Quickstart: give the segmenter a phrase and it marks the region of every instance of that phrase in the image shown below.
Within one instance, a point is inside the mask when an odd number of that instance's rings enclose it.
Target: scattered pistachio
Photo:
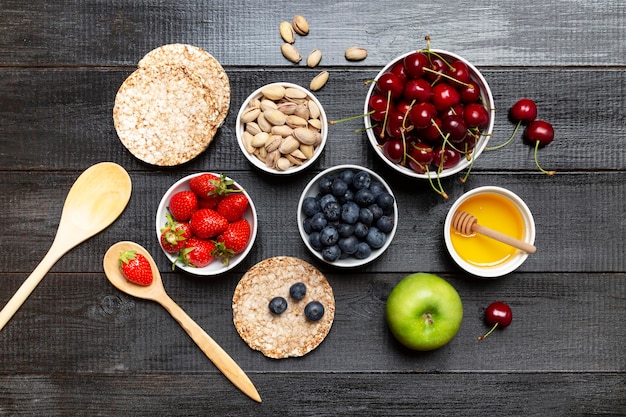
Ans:
[[[321,50],[317,49],[314,49],[314,50],[310,52],[307,58],[306,62],[307,66],[313,68],[317,66],[320,62],[322,58],[322,54]]]
[[[367,51],[365,48],[359,47],[351,47],[345,50],[345,58],[350,61],[357,61],[364,60],[367,56]]]
[[[279,26],[279,32],[282,38],[286,43],[293,44],[295,41],[295,37],[294,30],[292,26],[289,22],[285,21],[282,21]]]
[[[310,90],[314,91],[318,91],[319,90],[325,85],[329,78],[329,74],[328,71],[322,71],[311,80],[310,85]]]
[[[297,15],[293,17],[292,25],[295,32],[302,36],[306,36],[309,32],[309,25],[307,21],[304,17],[300,15]]]
[[[302,58],[300,53],[292,44],[288,43],[283,43],[281,46],[281,51],[284,57],[290,61],[294,63],[298,63],[300,62]]]

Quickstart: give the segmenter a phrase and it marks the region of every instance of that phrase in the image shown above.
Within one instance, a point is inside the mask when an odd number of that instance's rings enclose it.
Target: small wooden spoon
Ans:
[[[119,290],[135,297],[155,301],[163,306],[181,326],[219,370],[239,389],[255,401],[261,402],[261,398],[255,387],[246,374],[226,352],[192,319],[169,297],[164,288],[159,270],[150,254],[141,246],[133,242],[123,241],[115,244],[109,248],[104,257],[103,264],[105,273],[110,282]],[[134,250],[144,255],[148,260],[152,268],[153,282],[147,286],[142,286],[132,283],[125,278],[120,269],[119,262],[120,253],[129,250]]]
[[[478,224],[477,218],[466,212],[458,211],[454,213],[451,223],[453,227],[462,234],[466,235],[470,235],[473,233],[478,233],[531,254],[536,253],[536,247],[531,244],[512,237],[484,226]]]
[[[58,229],[51,247],[40,263],[17,291],[0,313],[0,330],[4,327],[56,262],[68,251],[106,228],[114,222],[124,210],[131,196],[131,181],[127,172],[120,166],[111,162],[103,162],[91,166],[79,176],[69,191],[64,204]]]

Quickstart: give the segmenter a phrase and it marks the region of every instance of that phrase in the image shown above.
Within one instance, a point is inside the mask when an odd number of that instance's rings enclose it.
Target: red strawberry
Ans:
[[[227,265],[229,258],[244,251],[247,246],[251,233],[251,227],[249,223],[246,219],[242,219],[229,224],[227,229],[217,237],[217,252],[219,255],[224,257],[224,261]]]
[[[228,226],[228,220],[216,211],[209,209],[201,209],[192,214],[190,221],[190,226],[194,236],[203,239],[213,238],[223,232]]]
[[[174,219],[180,222],[189,220],[194,212],[198,210],[198,197],[191,191],[180,191],[171,197],[168,208]]]
[[[217,196],[223,196],[235,192],[241,192],[241,190],[229,188],[235,181],[228,179],[223,173],[219,176],[209,173],[204,173],[192,178],[189,182],[189,188],[201,198],[211,198]]]
[[[149,262],[145,256],[133,250],[125,251],[120,254],[119,261],[120,268],[124,276],[131,282],[144,286],[150,285],[153,281],[152,269]]]
[[[178,259],[186,265],[201,268],[207,266],[213,261],[215,256],[214,252],[215,248],[215,243],[209,240],[192,237],[186,241],[186,247],[182,250]]]
[[[166,224],[161,230],[160,244],[167,253],[177,253],[185,247],[185,241],[192,236],[191,229],[188,223],[184,222],[178,222],[172,218],[172,214],[166,214],[167,220]]]
[[[229,194],[222,199],[217,206],[217,212],[224,216],[229,222],[234,222],[242,218],[244,214],[248,207],[249,203],[248,198],[243,194]]]

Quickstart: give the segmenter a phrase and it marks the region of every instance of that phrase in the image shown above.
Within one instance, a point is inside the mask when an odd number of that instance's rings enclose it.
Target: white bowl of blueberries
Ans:
[[[297,219],[299,232],[305,244],[314,256],[331,265],[339,267],[358,267],[377,259],[390,245],[396,232],[398,217],[397,203],[394,194],[383,178],[369,169],[356,165],[339,165],[321,172],[308,183],[301,195],[298,205]]]

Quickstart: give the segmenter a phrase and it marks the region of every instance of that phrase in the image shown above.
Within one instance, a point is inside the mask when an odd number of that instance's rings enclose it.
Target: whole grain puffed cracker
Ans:
[[[261,351],[265,356],[276,359],[302,356],[314,349],[324,340],[331,328],[334,319],[335,303],[332,289],[323,274],[310,264],[297,258],[283,256],[270,258],[260,262],[247,271],[236,286],[232,303],[234,324],[240,336],[252,349]],[[311,321],[306,318],[303,308],[311,301],[319,301],[325,308],[324,316],[318,321]],[[287,309],[279,315],[272,314],[268,307],[271,299],[278,296],[285,298],[288,303]],[[304,283],[307,289],[305,297],[301,300],[295,300],[289,297],[289,287],[298,282]]]
[[[216,103],[218,111],[218,115],[214,123],[217,127],[221,126],[228,113],[230,104],[231,94],[229,79],[224,69],[221,65],[210,53],[196,46],[177,43],[164,45],[156,48],[147,53],[138,63],[139,68],[155,65],[167,65],[184,66],[201,77],[210,94],[214,99]]]
[[[113,112],[114,124],[120,140],[133,155],[147,163],[160,166],[171,166],[184,163],[194,158],[206,149],[216,134],[217,107],[212,97],[208,94],[201,77],[181,66],[163,65],[138,68],[125,80],[117,92]]]

